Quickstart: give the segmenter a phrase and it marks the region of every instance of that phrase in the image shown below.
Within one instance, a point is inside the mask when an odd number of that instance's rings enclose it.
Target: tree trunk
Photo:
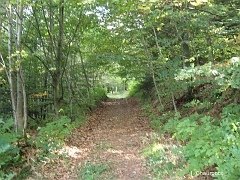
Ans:
[[[173,105],[174,107],[175,112],[177,113],[178,111],[177,112],[177,107],[175,101],[174,95],[173,92],[171,92]]]
[[[80,57],[81,65],[84,76],[86,87],[88,99],[88,103],[90,106],[92,101],[91,100],[90,87],[89,80],[86,69],[84,65],[82,53],[80,45],[78,44],[79,49],[79,53]]]
[[[61,76],[63,61],[63,55],[62,51],[63,47],[63,24],[64,6],[64,0],[62,0],[60,1],[59,14],[59,26],[58,43],[57,51],[56,64],[56,69],[54,73],[53,74],[52,81],[53,79],[53,97],[54,111],[57,117],[59,117],[60,104],[61,100],[60,91],[60,86]]]
[[[182,41],[183,57],[183,62],[185,67],[189,67],[191,63],[188,61],[186,63],[185,60],[187,59],[189,60],[190,58],[190,48],[188,43],[187,43],[189,40],[189,36],[188,32],[184,32],[182,36]]]
[[[59,72],[55,72],[53,75],[52,80],[53,80],[52,85],[53,83],[53,97],[54,111],[56,116],[59,117],[60,103],[60,74]]]
[[[212,66],[214,62],[214,56],[212,44],[211,36],[209,34],[209,29],[207,29],[206,32],[206,40],[209,53],[209,57],[212,64],[210,65]],[[210,22],[209,25],[210,27]]]
[[[24,121],[23,104],[23,90],[22,81],[20,76],[20,72],[18,70],[17,75],[17,106],[16,110],[17,126],[17,132],[19,135],[21,131],[24,130]],[[19,64],[18,68],[21,68]]]
[[[74,92],[72,86],[72,82],[70,74],[68,70],[67,69],[65,73],[66,77],[66,81],[68,88],[69,94],[68,101],[70,109],[70,116],[72,119],[73,115],[73,107],[72,109],[73,105],[73,100]]]
[[[153,81],[155,89],[156,90],[158,99],[160,104],[163,110],[164,108],[164,107],[161,99],[159,90],[156,83],[155,73],[153,67],[150,57],[146,42],[143,36],[142,41],[145,49],[145,53],[150,65],[150,69],[152,76]]]
[[[22,48],[21,44],[22,34],[22,23],[23,13],[22,2],[23,1],[19,0],[17,2],[17,9],[16,32],[17,36],[16,47],[16,51],[20,53],[17,56],[18,69],[17,70],[17,106],[16,110],[17,126],[17,133],[20,134],[22,130],[25,136],[25,133],[27,122],[27,101],[25,89],[24,79],[23,72],[21,64],[22,56],[21,57]]]
[[[13,27],[12,8],[11,4],[9,4],[7,9],[8,21],[8,56],[9,60],[8,69],[5,70],[7,75],[10,88],[11,100],[12,104],[13,116],[15,124],[15,128],[16,134],[20,135],[25,132],[27,124],[27,102],[25,88],[23,72],[21,65],[22,57],[21,55],[22,51],[21,43],[22,33],[22,21],[23,15],[22,2],[23,1],[19,0],[17,1],[16,18],[16,51],[17,53],[16,60],[12,56],[14,51],[13,44]],[[17,69],[15,69],[16,64],[17,65]]]
[[[11,4],[9,4],[7,9],[8,21],[8,58],[9,62],[8,73],[8,80],[10,88],[11,100],[12,103],[13,117],[15,124],[15,128],[16,134],[18,131],[17,127],[18,121],[17,123],[16,108],[17,105],[16,94],[15,75],[14,72],[15,72],[14,68],[14,64],[15,62],[13,58],[12,59],[13,49],[13,29],[12,24],[13,26],[12,12],[12,8]]]

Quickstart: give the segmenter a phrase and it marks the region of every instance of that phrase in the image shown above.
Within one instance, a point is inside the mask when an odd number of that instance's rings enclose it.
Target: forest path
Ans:
[[[109,99],[93,111],[90,116],[87,124],[75,129],[72,133],[64,149],[69,155],[70,159],[66,169],[66,164],[62,161],[57,162],[55,167],[45,167],[44,169],[50,173],[51,178],[56,179],[91,179],[90,174],[95,174],[92,179],[103,179],[126,180],[141,180],[150,178],[144,157],[140,155],[144,147],[143,138],[152,131],[149,124],[149,120],[145,117],[142,117],[142,111],[136,99],[130,98],[132,99]],[[105,171],[101,175],[97,174],[101,171]],[[81,171],[81,178],[79,176]],[[104,165],[105,168],[101,169]]]

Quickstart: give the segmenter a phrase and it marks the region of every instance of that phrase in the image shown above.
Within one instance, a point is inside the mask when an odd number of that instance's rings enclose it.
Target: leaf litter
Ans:
[[[109,179],[124,180],[137,179],[135,180],[151,179],[150,171],[147,166],[146,159],[140,154],[146,146],[143,140],[144,138],[146,142],[146,135],[154,131],[150,127],[150,121],[147,117],[143,117],[140,105],[134,97],[129,99],[109,99],[105,102],[102,102],[101,105],[92,112],[86,124],[74,129],[66,141],[66,143],[62,149],[55,153],[60,157],[53,159],[55,160],[43,164],[40,169],[34,169],[33,173],[35,177],[33,179],[81,179],[80,175],[87,166],[89,169],[83,173],[92,173],[92,179]],[[92,170],[99,167],[95,165],[105,166],[106,168],[99,169],[103,172],[102,176],[97,176],[97,170],[98,169]],[[97,177],[94,177],[94,173]],[[89,172],[90,170],[94,172]]]

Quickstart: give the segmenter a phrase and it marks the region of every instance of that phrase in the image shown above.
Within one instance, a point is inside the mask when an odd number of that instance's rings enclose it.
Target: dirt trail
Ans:
[[[134,179],[139,180],[149,178],[149,174],[147,170],[145,159],[139,154],[143,149],[143,143],[142,138],[152,131],[149,125],[149,120],[146,118],[141,116],[141,111],[140,107],[135,99],[109,99],[108,101],[104,102],[97,108],[93,111],[88,121],[87,125],[78,128],[74,130],[68,142],[63,151],[65,151],[69,154],[70,160],[67,165],[63,160],[60,160],[53,165],[47,165],[43,168],[51,173],[45,175],[46,178],[57,179],[79,179],[78,174],[85,162],[101,164],[109,164],[108,174],[113,174],[111,179],[122,180],[129,180]]]

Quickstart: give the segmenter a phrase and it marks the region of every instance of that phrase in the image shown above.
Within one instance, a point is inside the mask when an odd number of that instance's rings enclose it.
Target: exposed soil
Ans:
[[[141,117],[141,110],[136,99],[130,98],[132,99],[110,99],[103,103],[93,111],[89,118],[87,125],[82,126],[74,130],[68,140],[66,146],[60,151],[62,152],[66,151],[70,159],[67,163],[64,158],[58,159],[51,163],[47,163],[41,167],[43,174],[38,173],[35,172],[36,177],[47,179],[79,179],[79,173],[81,169],[87,162],[91,164],[109,164],[107,171],[108,175],[111,174],[111,179],[124,180],[138,180],[151,178],[151,177],[148,171],[144,157],[140,154],[144,147],[143,138],[152,131],[149,124],[149,120],[145,117]]]

